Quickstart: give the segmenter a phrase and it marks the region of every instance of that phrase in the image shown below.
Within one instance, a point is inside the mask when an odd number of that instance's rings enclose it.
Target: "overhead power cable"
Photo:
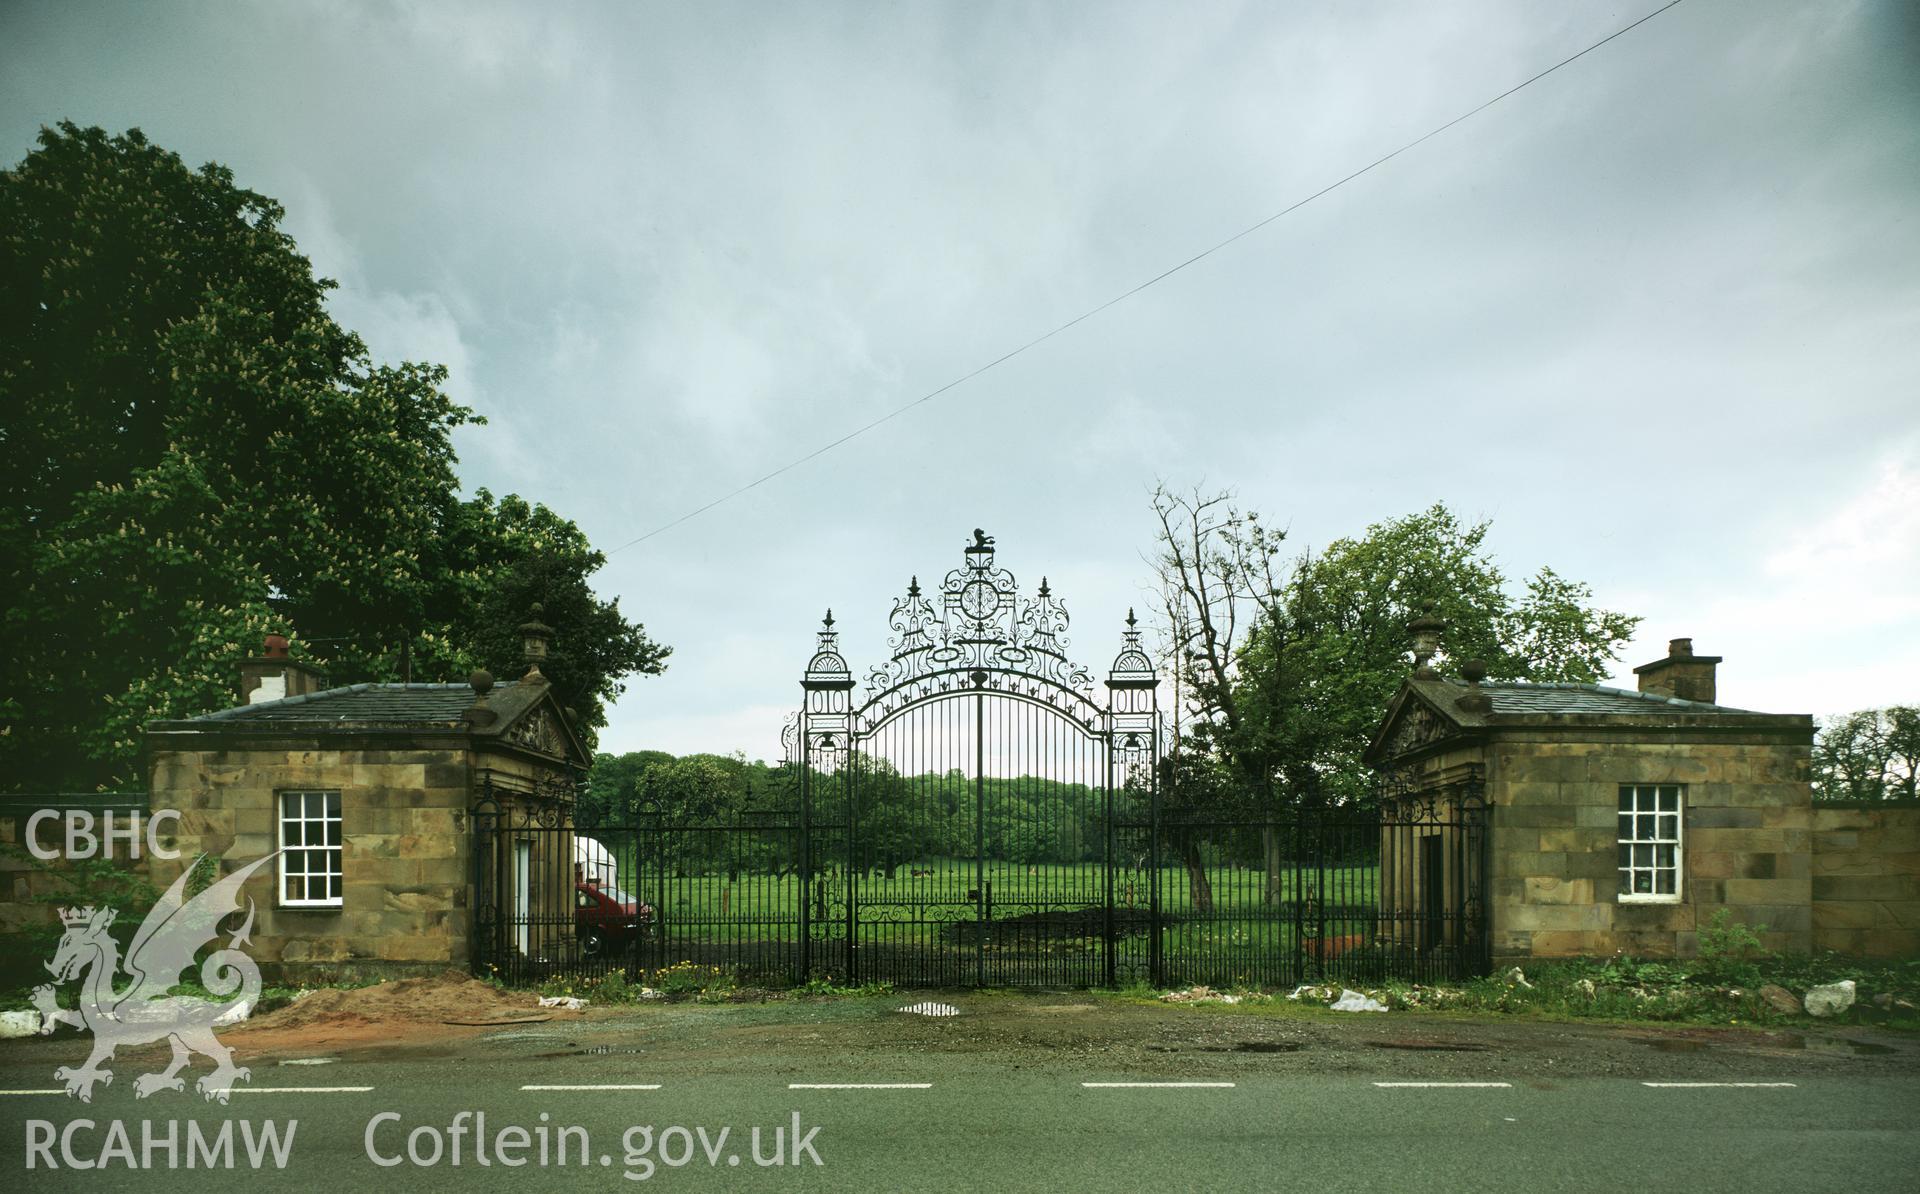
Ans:
[[[1477,115],[1679,5],[1685,0],[1673,0],[1515,85],[1331,183],[1126,290],[948,382],[849,431],[839,437],[756,478],[609,551],[608,555],[630,548],[700,516],[923,405],[1209,257],[1287,215],[1369,173],[1397,157]]]

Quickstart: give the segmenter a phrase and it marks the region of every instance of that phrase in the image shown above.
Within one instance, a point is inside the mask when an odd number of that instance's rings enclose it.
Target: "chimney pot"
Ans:
[[[326,675],[321,669],[291,657],[288,637],[278,633],[264,635],[260,656],[241,660],[239,697],[243,704],[254,704],[317,692],[326,687]]]
[[[1723,657],[1694,655],[1691,637],[1670,639],[1667,657],[1634,669],[1641,693],[1711,704],[1717,701],[1716,667]]]

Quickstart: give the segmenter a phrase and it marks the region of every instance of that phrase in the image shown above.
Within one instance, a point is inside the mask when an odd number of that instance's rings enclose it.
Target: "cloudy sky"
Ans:
[[[883,654],[886,610],[910,574],[942,575],[978,525],[1025,583],[1047,574],[1075,616],[1074,654],[1103,669],[1128,606],[1144,597],[1153,480],[1230,487],[1306,547],[1439,501],[1494,521],[1493,548],[1516,577],[1547,563],[1647,621],[1620,669],[1661,656],[1672,635],[1723,656],[1720,698],[1743,707],[1823,714],[1920,697],[1920,18],[1914,5],[1688,0],[1567,68],[1087,322],[700,517],[614,553],[597,584],[675,650],[668,673],[632,683],[602,746],[773,754],[822,610],[833,605],[857,671]],[[997,357],[1442,124],[1659,6],[1644,4],[642,4],[8,3],[0,13],[0,149],[16,161],[51,121],[140,128],[193,163],[214,159],[288,207],[288,228],[338,290],[333,308],[383,358],[445,362],[455,394],[491,420],[459,437],[466,481],[548,502],[613,549]]]

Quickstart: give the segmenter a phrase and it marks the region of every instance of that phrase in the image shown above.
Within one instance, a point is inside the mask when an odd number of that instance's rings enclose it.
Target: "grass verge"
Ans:
[[[1684,1023],[1764,1027],[1871,1024],[1899,1031],[1920,1032],[1920,959],[1863,961],[1830,954],[1742,959],[1731,971],[1722,963],[1665,959],[1643,960],[1624,957],[1544,961],[1457,984],[1414,984],[1389,981],[1359,989],[1393,1009],[1466,1016],[1623,1023]],[[1103,993],[1106,998],[1128,1002],[1180,1002],[1203,1010],[1272,1015],[1343,1016],[1325,1007],[1342,989],[1338,982],[1325,986],[1310,984],[1291,999],[1293,992],[1255,988],[1188,989],[1184,998],[1169,999],[1169,992],[1139,984]],[[1779,987],[1801,1000],[1812,987],[1853,980],[1856,997],[1852,1006],[1832,1016],[1818,1018],[1781,1009],[1761,993],[1764,987]]]

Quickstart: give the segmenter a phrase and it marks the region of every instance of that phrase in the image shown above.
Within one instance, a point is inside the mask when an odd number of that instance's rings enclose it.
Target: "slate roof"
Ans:
[[[1408,678],[1392,701],[1365,754],[1370,764],[1431,747],[1461,731],[1470,734],[1537,728],[1576,733],[1631,732],[1707,729],[1736,733],[1811,734],[1811,717],[1797,714],[1769,714],[1722,705],[1585,683],[1555,682],[1483,682],[1477,688],[1458,678]],[[1422,709],[1453,728],[1442,731],[1432,724],[1421,726]],[[1405,724],[1412,729],[1411,739],[1397,732]]]
[[[1653,713],[1744,714],[1756,712],[1722,705],[1583,683],[1559,682],[1493,682],[1481,684],[1481,691],[1491,700],[1494,714],[1649,714]],[[1462,681],[1449,678],[1443,682],[1465,694],[1471,687]]]
[[[449,724],[463,723],[465,711],[475,703],[474,689],[467,683],[440,683],[386,684],[364,683],[221,710],[189,719],[195,723],[220,722],[270,723],[375,723],[389,725]],[[518,681],[496,682],[489,699],[496,700],[516,688]]]

